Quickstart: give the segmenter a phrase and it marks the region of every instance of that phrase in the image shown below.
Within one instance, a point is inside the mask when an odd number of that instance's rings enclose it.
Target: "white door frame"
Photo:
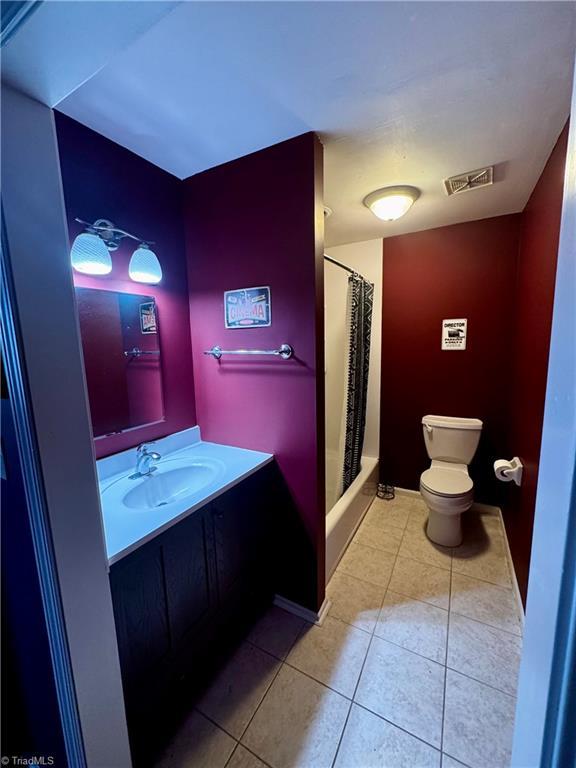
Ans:
[[[28,474],[27,501],[36,503],[46,522],[47,547],[52,553],[43,566],[54,569],[55,598],[61,609],[49,619],[65,640],[59,649],[63,667],[54,666],[55,675],[61,675],[60,708],[68,701],[70,720],[63,720],[63,727],[79,725],[79,738],[69,738],[67,748],[73,749],[71,765],[83,765],[82,746],[88,768],[127,768],[131,762],[94,455],[85,378],[69,254],[69,246],[53,112],[49,107],[2,85],[2,207],[4,227],[3,263],[11,289],[10,309],[20,354],[10,362],[19,366],[28,413],[20,412],[19,443],[21,450],[26,434],[23,416],[28,417],[31,451],[22,472]],[[33,479],[38,484],[36,497],[29,490]],[[67,662],[72,675],[65,675]]]
[[[576,717],[574,694],[575,681],[569,677],[576,672],[576,494],[575,475],[576,453],[576,83],[575,79],[572,103],[556,281],[546,397],[527,602],[524,642],[519,682],[512,764],[515,768],[566,768],[573,763],[576,752],[576,730],[572,718]]]

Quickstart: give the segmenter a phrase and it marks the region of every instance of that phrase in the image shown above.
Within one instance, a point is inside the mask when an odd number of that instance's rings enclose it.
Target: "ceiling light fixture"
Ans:
[[[402,186],[393,186],[380,189],[371,193],[364,198],[364,205],[370,209],[375,216],[385,221],[394,221],[406,214],[413,204],[420,197],[420,190],[414,187],[404,185]]]
[[[156,255],[150,248],[151,241],[146,241],[118,228],[110,220],[98,219],[92,224],[77,218],[75,220],[85,226],[85,231],[75,238],[71,251],[71,262],[74,269],[79,272],[92,275],[106,275],[112,271],[112,260],[109,252],[117,250],[122,239],[129,238],[138,242],[138,246],[132,255],[129,266],[129,276],[133,281],[153,284],[158,283],[162,278],[162,271],[160,263]]]

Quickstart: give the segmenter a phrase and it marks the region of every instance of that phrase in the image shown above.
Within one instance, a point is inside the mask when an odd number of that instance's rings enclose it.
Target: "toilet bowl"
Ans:
[[[461,525],[461,514],[469,509],[473,502],[473,482],[468,474],[467,466],[462,464],[452,464],[433,460],[431,467],[422,474],[420,481],[420,492],[429,510],[429,516],[427,526],[427,535],[433,542],[447,546],[459,546],[462,540]]]
[[[437,416],[426,416],[422,419],[423,431],[427,452],[432,461],[430,467],[422,473],[420,480],[420,492],[429,510],[429,515],[426,532],[431,541],[444,546],[459,546],[462,540],[461,515],[470,508],[473,502],[473,482],[468,473],[468,465],[476,452],[483,423],[479,420]]]

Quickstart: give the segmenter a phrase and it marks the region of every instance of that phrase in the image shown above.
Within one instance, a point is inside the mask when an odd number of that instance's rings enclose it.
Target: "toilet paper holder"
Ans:
[[[514,481],[518,487],[521,485],[523,470],[523,465],[518,457],[514,457],[511,461],[501,460],[494,461],[494,471],[497,478],[504,482]]]

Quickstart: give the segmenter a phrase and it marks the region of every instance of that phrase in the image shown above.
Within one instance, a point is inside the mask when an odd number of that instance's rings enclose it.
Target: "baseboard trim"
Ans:
[[[480,513],[492,515],[501,517],[501,512],[500,508],[495,506],[477,502],[472,503],[472,509]]]
[[[415,490],[402,488],[400,487],[395,487],[395,494],[399,495],[415,497],[421,497],[420,492]]]
[[[524,630],[525,616],[524,606],[523,604],[516,575],[510,548],[507,536],[503,515],[501,508],[496,508],[499,516],[502,527],[503,527],[506,550],[510,572],[512,576],[513,588],[517,604],[519,614],[521,618],[522,626]]]
[[[332,602],[326,597],[319,611],[315,612],[285,598],[280,595],[276,594],[273,600],[273,604],[305,620],[318,626],[322,625],[327,615]]]

